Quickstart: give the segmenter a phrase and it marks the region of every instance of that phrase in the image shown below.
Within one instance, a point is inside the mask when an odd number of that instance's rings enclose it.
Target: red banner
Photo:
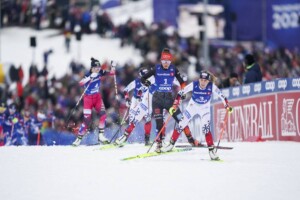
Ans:
[[[265,95],[258,97],[247,98],[236,100],[230,102],[232,107],[234,108],[232,113],[229,115],[225,130],[222,137],[223,139],[226,138],[230,141],[249,141],[272,140],[277,140],[277,131],[276,114],[277,108],[275,98],[276,94],[271,94],[269,95]],[[226,110],[225,110],[223,105],[218,103],[214,105],[214,120],[213,118],[214,126],[214,131],[215,139],[219,139],[221,130],[224,125],[223,121],[225,117]]]

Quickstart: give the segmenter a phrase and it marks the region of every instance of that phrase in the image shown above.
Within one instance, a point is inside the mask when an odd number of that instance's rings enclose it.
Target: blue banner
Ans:
[[[154,17],[154,22],[158,23],[161,22],[165,22],[170,25],[177,26],[178,7],[178,1],[176,0],[153,0],[153,8],[154,14],[153,19]]]
[[[256,96],[259,94],[261,95],[270,93],[288,91],[295,91],[295,90],[300,92],[300,78],[285,78],[287,79],[281,78],[283,79],[276,79],[278,80],[260,82],[249,84],[244,85],[231,88],[227,88],[222,90],[222,92],[229,100],[244,97]],[[214,96],[212,100],[213,102],[220,101],[217,96]]]
[[[267,2],[266,6],[267,24],[267,30],[266,35],[267,41],[271,43],[276,45],[277,48],[281,46],[291,48],[300,47],[300,39],[299,41],[300,33],[300,0],[266,0]]]
[[[228,0],[224,2],[225,12],[231,16],[231,17],[225,19],[229,22],[226,28],[229,28],[231,33],[228,38],[228,32],[227,34],[227,38],[239,40],[246,40],[253,41],[253,40],[266,42],[268,46],[275,48],[282,47],[293,48],[297,47],[300,48],[300,42],[299,38],[300,34],[300,4],[299,0],[250,0],[252,1],[244,0],[235,1],[233,0]],[[229,37],[231,36],[236,36],[236,38]]]

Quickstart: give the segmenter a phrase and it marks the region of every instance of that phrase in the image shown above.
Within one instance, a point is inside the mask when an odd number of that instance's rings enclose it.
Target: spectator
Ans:
[[[262,75],[261,71],[260,66],[256,63],[255,62],[254,56],[250,54],[247,54],[245,57],[244,61],[244,65],[246,72],[245,74],[243,83],[246,84],[251,83],[258,82],[262,81]]]
[[[232,73],[231,73],[229,77],[223,80],[220,86],[220,88],[226,88],[230,87],[239,86],[240,84],[239,80],[238,79],[238,74],[234,72]]]
[[[48,64],[49,55],[53,53],[53,51],[54,50],[50,49],[46,51],[45,51],[43,55],[44,61],[44,66],[47,66]]]

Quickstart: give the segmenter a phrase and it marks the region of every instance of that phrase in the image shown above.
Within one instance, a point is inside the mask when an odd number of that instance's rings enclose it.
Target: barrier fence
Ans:
[[[233,112],[229,116],[223,138],[229,141],[257,141],[266,140],[289,141],[296,141],[300,142],[300,78],[288,78],[286,79],[280,79],[276,80],[250,84],[222,90],[223,94],[228,98],[230,103],[234,108]],[[224,127],[223,121],[226,110],[221,102],[214,97],[213,98],[212,114],[213,130],[215,138],[219,138],[219,133],[223,125]]]

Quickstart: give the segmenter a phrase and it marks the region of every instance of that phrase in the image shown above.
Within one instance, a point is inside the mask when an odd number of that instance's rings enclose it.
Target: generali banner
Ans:
[[[225,90],[224,94],[228,97],[230,104],[234,109],[232,113],[228,115],[227,121],[225,119],[226,111],[222,103],[214,99],[212,125],[215,139],[219,139],[220,137],[229,141],[252,141],[271,140],[294,141],[300,141],[300,78],[295,78],[293,79],[283,79],[246,85]]]

